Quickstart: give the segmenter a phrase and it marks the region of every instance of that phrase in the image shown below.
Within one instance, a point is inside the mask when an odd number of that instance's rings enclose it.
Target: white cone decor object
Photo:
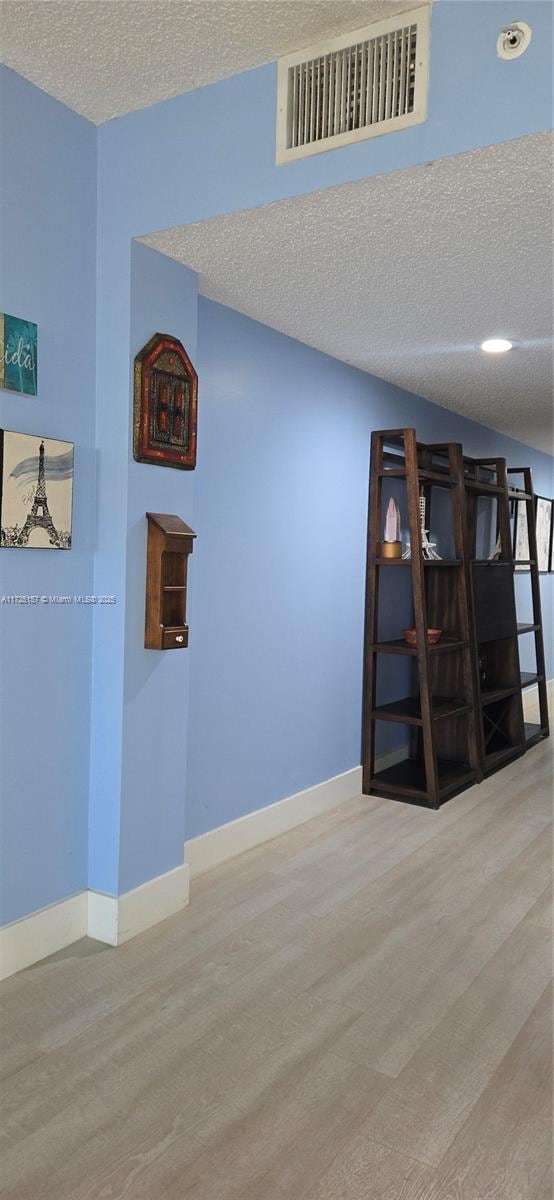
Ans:
[[[388,503],[385,520],[384,539],[381,549],[382,557],[391,558],[402,558],[401,528],[400,523],[400,512],[395,499],[391,497]]]

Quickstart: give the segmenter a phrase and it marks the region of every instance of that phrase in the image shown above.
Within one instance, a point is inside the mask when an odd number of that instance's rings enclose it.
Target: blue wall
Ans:
[[[198,365],[200,374],[199,461],[195,482],[195,525],[198,535],[191,621],[191,691],[187,825],[187,838],[352,767],[359,759],[360,630],[363,607],[363,568],[367,479],[368,377],[219,305],[200,300]]]
[[[505,455],[513,465],[531,464],[537,490],[552,495],[552,460],[486,428],[334,360],[222,306],[200,298],[198,366],[200,376],[199,463],[195,476],[194,524],[198,533],[191,618],[191,676],[186,835],[190,838],[359,764],[360,750],[364,580],[370,430],[414,425],[422,441],[459,440],[469,455]],[[543,577],[544,617],[550,639],[553,577]],[[395,663],[386,663],[385,692],[395,693]],[[393,746],[395,730],[384,727],[381,753]],[[523,592],[529,587],[528,575],[517,581]],[[548,641],[549,677],[552,673],[552,645]],[[399,623],[396,606],[391,637]]]
[[[273,63],[107,123],[98,131],[98,234],[97,387],[98,512],[95,587],[98,592],[113,591],[125,597],[127,547],[130,525],[127,509],[129,446],[128,411],[121,398],[127,395],[130,359],[131,241],[142,234],[393,170],[546,129],[551,121],[551,73],[549,55],[552,13],[549,3],[528,3],[525,10],[534,32],[531,48],[521,59],[507,65],[496,58],[497,29],[514,18],[512,8],[503,0],[471,6],[471,21],[464,1],[435,5],[432,16],[429,115],[424,125],[276,168],[274,157],[276,67]],[[91,771],[91,846],[102,845],[103,872],[92,875],[93,886],[113,891],[123,849],[119,798],[125,773],[122,714],[125,702],[125,608],[123,602],[107,623],[95,613]]]
[[[2,152],[1,269],[0,310],[28,318],[38,323],[38,396],[0,392],[0,426],[75,442],[75,481],[73,511],[73,546],[72,551],[3,549],[0,556],[0,590],[2,594],[59,595],[90,595],[94,589],[92,569],[95,534],[94,387],[95,372],[96,128],[10,72],[0,71]],[[2,920],[6,922],[86,887],[90,684],[92,616],[90,606],[43,604],[21,607],[2,606],[0,617],[0,655],[1,866]]]
[[[187,652],[162,654],[144,648],[144,603],[146,556],[146,511],[175,513],[193,527],[193,491],[196,473],[136,463],[132,458],[132,390],[129,386],[129,445],[128,534],[127,557],[123,739],[123,766],[121,800],[121,841],[118,890],[123,892],[183,862],[189,674],[190,659]],[[134,243],[132,253],[131,354],[133,358],[155,332],[170,332],[181,340],[194,364],[197,359],[197,278],[193,272],[142,245]],[[194,590],[195,553],[189,563],[189,589]]]
[[[121,893],[183,862],[186,744],[189,654],[161,654],[144,649],[144,604],[146,549],[146,511],[176,513],[192,525],[194,473],[135,463],[132,454],[132,421],[133,395],[132,360],[155,332],[170,332],[181,339],[194,363],[196,359],[197,331],[197,281],[195,273],[138,243],[133,243],[131,253],[130,356],[121,419],[126,431],[125,465],[115,474],[109,472],[103,482],[113,504],[114,518],[123,511],[128,530],[125,552],[118,561],[110,555],[103,581],[113,591],[115,579],[119,580],[121,607],[109,626],[102,611],[96,613],[98,640],[93,672],[93,699],[89,874],[89,887],[113,894]],[[122,666],[121,691],[114,686],[113,673]],[[110,770],[116,760],[117,786],[112,788]]]

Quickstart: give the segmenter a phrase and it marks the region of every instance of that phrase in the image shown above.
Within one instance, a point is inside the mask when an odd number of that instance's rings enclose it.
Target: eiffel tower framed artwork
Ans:
[[[72,533],[72,509],[74,445],[70,442],[0,429],[0,548],[53,549],[70,549]]]

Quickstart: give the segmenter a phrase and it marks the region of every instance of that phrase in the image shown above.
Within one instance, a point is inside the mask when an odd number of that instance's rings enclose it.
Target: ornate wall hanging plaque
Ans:
[[[169,335],[157,333],[136,356],[134,372],[134,428],[133,453],[136,461],[192,470],[196,464],[197,418],[197,375],[180,340]]]

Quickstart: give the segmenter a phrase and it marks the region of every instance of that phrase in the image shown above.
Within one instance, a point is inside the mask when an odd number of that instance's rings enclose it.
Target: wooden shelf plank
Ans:
[[[488,690],[481,692],[481,702],[483,706],[485,706],[515,694],[519,689],[517,685],[513,686]]]
[[[465,479],[465,487],[474,492],[475,493],[480,493],[484,495],[490,495],[505,496],[506,493],[504,487],[497,484],[487,483],[483,481],[478,481],[467,479]]]
[[[547,729],[537,723],[524,722],[524,730],[525,742],[527,747],[547,737],[548,733]]]
[[[530,632],[534,632],[540,629],[540,626],[537,624],[532,624],[518,623],[517,628],[517,635],[522,635]]]
[[[462,559],[421,559],[422,565],[427,568],[440,567],[461,567]],[[376,557],[375,561],[376,565],[383,566],[411,566],[411,558],[406,559],[400,558],[392,558]]]
[[[416,798],[425,801],[428,797],[425,766],[422,760],[408,758],[396,764],[376,773],[371,780],[371,788],[387,793]],[[474,778],[474,774],[468,764],[438,759],[437,764],[440,793],[445,795],[462,787]]]
[[[421,703],[419,697],[407,697],[397,701],[377,706],[372,713],[373,719],[417,725],[422,725]],[[451,697],[435,696],[432,702],[432,717],[434,721],[465,714],[470,710],[470,705],[463,700]]]
[[[375,560],[376,565],[397,566],[406,566],[410,564],[411,559],[395,558],[388,558],[377,556]]]
[[[423,565],[426,568],[454,567],[458,567],[462,565],[462,559],[422,559]]]
[[[457,478],[448,474],[447,472],[443,473],[431,470],[421,470],[418,472],[419,480],[423,483],[430,483],[434,485],[449,488],[455,487],[459,482]]]
[[[456,486],[458,482],[457,478],[453,476],[446,470],[442,472],[438,470],[424,469],[418,469],[418,477],[421,482],[434,484],[448,488]],[[405,467],[388,467],[384,466],[378,471],[378,475],[382,478],[406,478],[406,471]]]
[[[522,747],[518,745],[510,745],[485,755],[485,769],[488,774],[507,762],[507,761],[519,756],[522,751]]]
[[[522,689],[529,687],[536,683],[541,682],[543,677],[536,673],[530,672],[520,672],[520,685]]]
[[[471,560],[471,566],[485,566],[489,567],[502,566],[513,566],[515,561],[511,558],[497,558],[493,559],[475,559]]]
[[[373,644],[372,651],[379,653],[406,654],[413,656],[417,655],[417,648],[408,644],[402,639],[394,639]],[[466,643],[458,638],[443,636],[435,645],[428,645],[428,652],[432,654],[440,652],[459,650],[465,648]]]

